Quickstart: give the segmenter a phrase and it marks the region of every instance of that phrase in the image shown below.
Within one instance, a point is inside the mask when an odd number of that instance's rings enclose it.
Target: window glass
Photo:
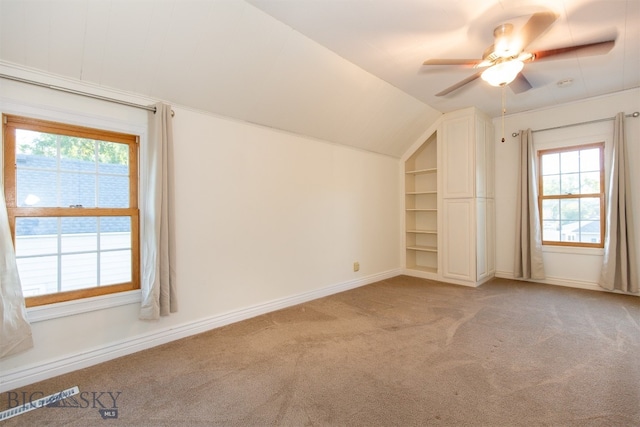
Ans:
[[[139,278],[135,276],[139,262],[137,191],[137,137],[128,135],[14,116],[5,116],[4,178],[7,209],[15,243],[17,263],[27,306],[38,305],[139,288]]]
[[[576,246],[591,246],[602,247],[604,225],[603,214],[604,199],[603,166],[603,143],[585,146],[540,151],[538,155],[540,174],[539,193],[543,243]]]
[[[73,137],[48,133],[17,129],[16,138],[18,142],[16,155],[18,206],[60,207],[128,207],[130,190],[129,185],[129,148],[128,144]]]

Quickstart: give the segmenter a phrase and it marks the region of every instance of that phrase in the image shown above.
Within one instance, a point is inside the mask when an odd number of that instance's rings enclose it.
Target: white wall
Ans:
[[[177,269],[179,312],[155,322],[137,320],[138,304],[134,303],[32,323],[35,348],[21,354],[0,360],[0,389],[6,390],[267,311],[395,275],[400,272],[400,232],[399,163],[397,159],[210,115],[174,106],[175,168],[176,173]],[[148,112],[0,79],[0,111],[140,133],[145,137]],[[352,272],[354,261],[360,262],[360,272]],[[56,82],[72,87],[74,82]],[[115,94],[122,98],[132,98],[124,94]],[[98,88],[85,88],[100,93]]]
[[[510,133],[529,128],[534,130],[612,117],[619,112],[632,113],[640,110],[640,88],[611,95],[536,111],[512,115],[505,118],[506,143],[500,143],[502,132],[501,118],[494,119],[496,134],[496,244],[497,276],[513,278],[516,188],[517,184],[518,144],[519,138],[512,138]],[[602,260],[603,249],[551,247],[544,246],[544,260],[547,279],[543,282],[592,289],[599,289],[597,284]],[[605,161],[609,161],[613,131],[613,120],[561,129],[534,133],[534,143],[537,149],[549,148],[563,144],[572,145],[594,142],[605,141],[606,153]],[[629,157],[632,186],[636,246],[640,248],[640,118],[626,118],[625,130],[629,151]],[[637,261],[640,265],[640,250]]]

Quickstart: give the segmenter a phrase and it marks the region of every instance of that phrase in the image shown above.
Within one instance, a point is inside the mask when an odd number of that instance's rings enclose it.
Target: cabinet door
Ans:
[[[477,240],[476,249],[476,280],[480,281],[495,274],[495,250],[494,237],[495,229],[494,225],[495,211],[495,201],[492,199],[476,199],[476,236]]]
[[[476,138],[475,143],[476,161],[475,165],[476,189],[475,197],[488,198],[494,198],[495,154],[495,147],[493,123],[488,119],[483,116],[478,115],[476,119]]]
[[[494,277],[496,268],[495,265],[495,199],[487,199],[487,222],[486,220],[487,228],[487,243],[485,248],[486,252],[487,266],[488,274]]]
[[[495,198],[495,145],[496,143],[493,123],[491,121],[487,121],[484,128],[485,132],[485,160],[486,164],[485,168],[486,178],[485,180],[486,184],[486,198]]]
[[[486,130],[488,123],[479,117],[476,120],[476,133],[475,150],[476,154],[475,171],[475,197],[487,197],[487,151]]]
[[[473,197],[475,193],[474,185],[475,177],[475,167],[474,130],[473,115],[468,115],[463,117],[444,120],[442,126],[442,139],[443,167],[441,167],[443,179],[443,198],[454,198]]]
[[[484,279],[489,274],[488,261],[488,253],[487,248],[489,236],[487,206],[487,199],[477,199],[476,204],[476,224],[477,232],[476,236],[477,240],[476,251],[477,251],[476,258],[476,276],[478,280]]]
[[[443,253],[443,276],[448,278],[474,282],[476,273],[475,256],[476,239],[475,236],[475,203],[474,199],[451,199],[443,201],[443,247],[441,252]]]

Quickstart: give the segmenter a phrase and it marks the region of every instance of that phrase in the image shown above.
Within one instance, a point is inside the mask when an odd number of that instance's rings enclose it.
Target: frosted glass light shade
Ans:
[[[524,63],[518,60],[512,60],[499,63],[485,70],[481,75],[481,78],[493,86],[502,86],[511,83],[516,77],[519,72],[523,69]]]

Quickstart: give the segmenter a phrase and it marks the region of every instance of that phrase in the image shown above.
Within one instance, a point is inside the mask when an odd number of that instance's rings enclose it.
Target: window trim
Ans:
[[[139,181],[138,177],[139,147],[139,136],[115,131],[99,129],[8,114],[3,114],[3,182],[11,235],[15,247],[15,222],[17,217],[65,217],[92,216],[96,217],[115,216],[129,216],[131,220],[131,282],[94,287],[29,297],[25,297],[26,307],[35,307],[108,295],[140,289],[140,212],[138,206]],[[76,209],[61,207],[17,207],[16,172],[17,174],[15,130],[20,129],[127,144],[129,148],[129,208],[88,208]]]
[[[570,241],[556,241],[542,240],[543,246],[559,246],[573,248],[595,248],[600,249],[604,248],[604,242],[606,226],[605,201],[605,141],[601,142],[582,144],[539,150],[537,152],[538,192],[538,206],[541,230],[544,230],[543,205],[543,200],[553,200],[591,198],[599,198],[600,202],[600,243]],[[600,193],[555,195],[543,196],[543,190],[542,159],[542,155],[583,150],[592,148],[598,148],[600,152]],[[540,238],[544,239],[544,232]]]
[[[106,309],[126,305],[139,304],[141,300],[141,289],[132,290],[78,299],[43,305],[26,307],[27,317],[30,323],[34,323],[64,317]]]

